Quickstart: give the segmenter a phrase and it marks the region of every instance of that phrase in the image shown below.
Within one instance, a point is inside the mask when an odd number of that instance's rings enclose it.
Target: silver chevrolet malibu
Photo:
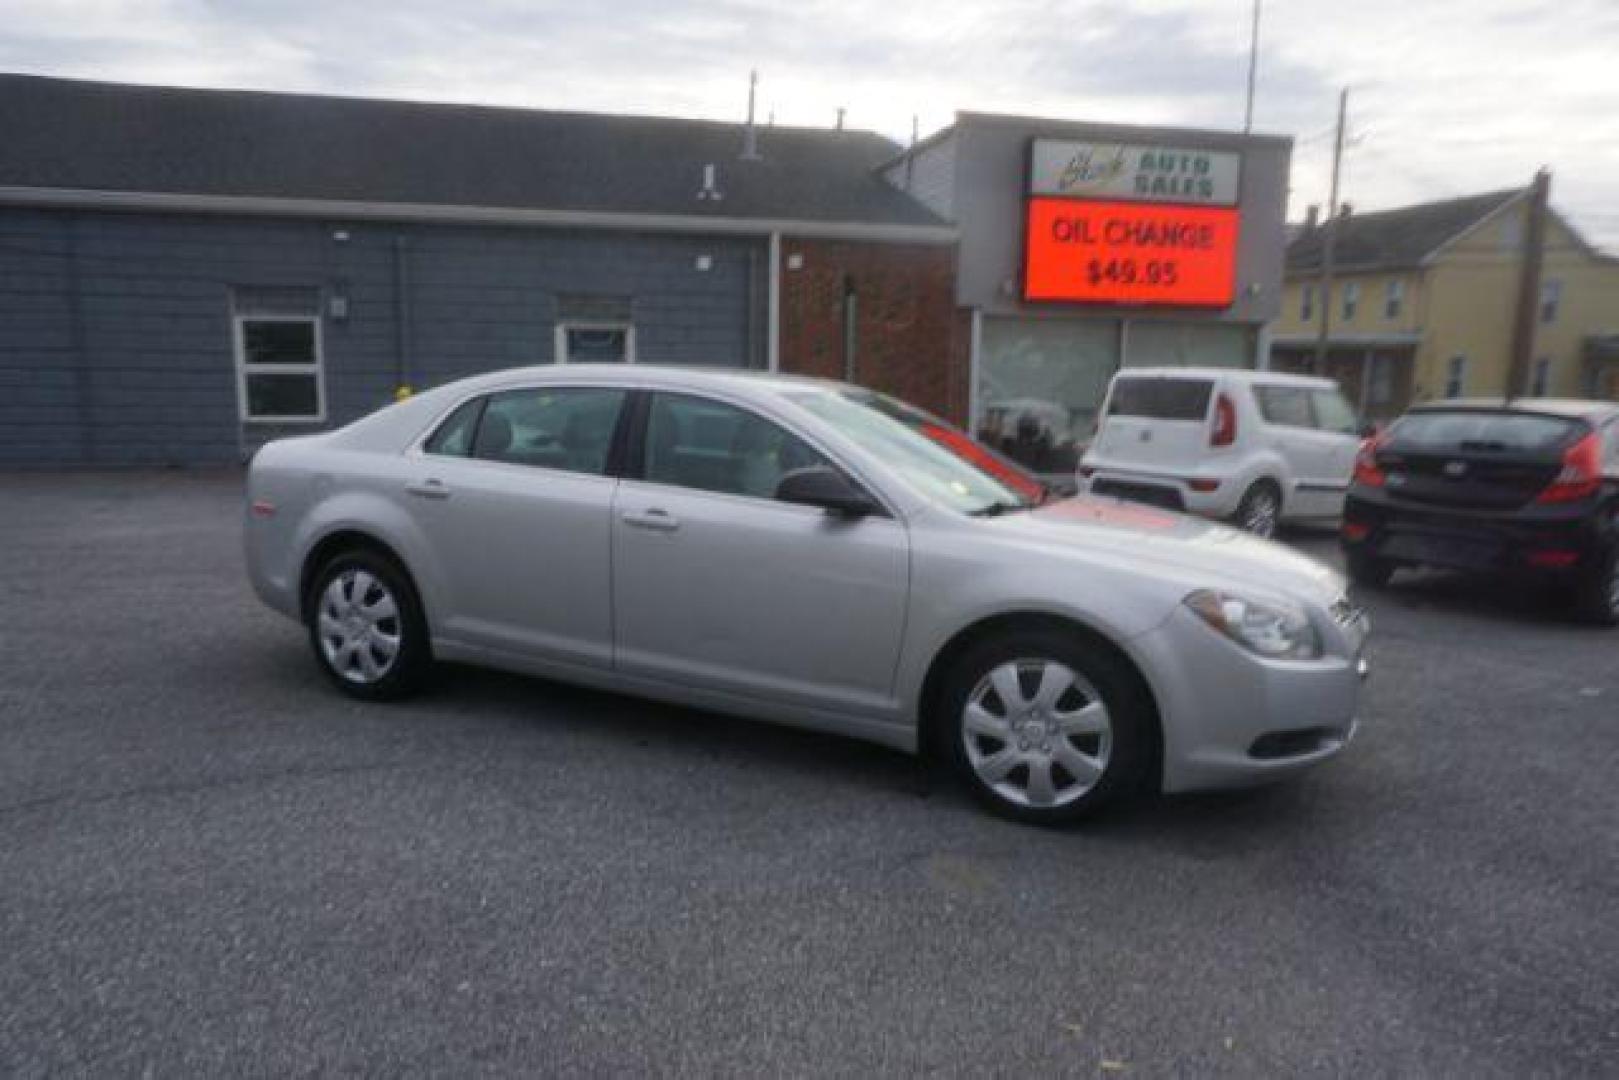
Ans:
[[[1029,475],[941,421],[889,398],[844,384],[716,370],[584,365],[510,370],[445,385],[331,432],[269,443],[253,459],[247,485],[246,552],[253,588],[266,603],[306,626],[315,658],[335,686],[363,700],[396,699],[419,686],[436,659],[480,664],[944,754],[987,807],[1040,823],[1077,818],[1138,787],[1177,791],[1247,784],[1290,775],[1339,753],[1355,731],[1367,623],[1334,570],[1279,545],[1185,516],[1101,498],[1053,499]]]

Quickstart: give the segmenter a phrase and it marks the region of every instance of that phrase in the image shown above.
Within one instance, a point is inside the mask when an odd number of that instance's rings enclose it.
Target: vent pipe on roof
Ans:
[[[717,170],[714,163],[706,163],[703,168],[702,186],[696,194],[697,201],[722,201],[723,195],[717,185]]]
[[[755,121],[755,109],[756,87],[758,79],[757,70],[752,70],[749,76],[749,84],[747,114],[741,158],[745,160],[760,160],[760,155],[758,148]]]
[[[1307,231],[1312,231],[1316,229],[1319,223],[1320,208],[1318,204],[1310,204],[1307,208],[1304,226]]]
[[[839,106],[836,111],[836,123],[835,130],[841,133],[844,129],[844,125],[846,108]]]

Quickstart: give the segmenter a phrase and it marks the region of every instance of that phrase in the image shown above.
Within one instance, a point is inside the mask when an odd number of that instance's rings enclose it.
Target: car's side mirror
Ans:
[[[1357,429],[1357,435],[1363,439],[1371,438],[1377,435],[1379,430],[1379,426],[1376,421],[1368,419],[1362,419],[1359,423]]]
[[[869,494],[854,484],[840,472],[824,466],[814,466],[790,471],[780,478],[774,497],[783,502],[818,507],[830,513],[848,517],[863,517],[881,512],[881,507]]]

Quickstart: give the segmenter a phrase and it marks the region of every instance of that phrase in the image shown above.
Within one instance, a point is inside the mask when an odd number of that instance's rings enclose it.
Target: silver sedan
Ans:
[[[1044,823],[1081,816],[1133,789],[1186,790],[1246,784],[1290,775],[1339,753],[1354,733],[1367,627],[1337,572],[1278,545],[1191,518],[1105,499],[1049,499],[1037,481],[948,425],[887,397],[842,384],[733,372],[606,365],[519,369],[463,380],[389,407],[337,431],[269,443],[254,457],[247,482],[246,543],[250,579],[263,601],[306,626],[315,658],[337,687],[363,700],[393,700],[419,687],[436,659],[485,665],[943,754],[990,809]]]

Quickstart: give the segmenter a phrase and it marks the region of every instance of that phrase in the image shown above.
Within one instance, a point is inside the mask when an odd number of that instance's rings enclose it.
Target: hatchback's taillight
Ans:
[[[1386,475],[1376,461],[1376,453],[1383,440],[1379,435],[1363,440],[1356,455],[1353,472],[1353,480],[1355,484],[1372,487],[1383,487],[1386,482]]]
[[[1601,455],[1602,445],[1599,435],[1592,432],[1570,447],[1564,454],[1562,470],[1556,478],[1537,498],[1538,503],[1559,503],[1577,501],[1593,496],[1600,488],[1602,481]]]
[[[1232,445],[1235,441],[1237,432],[1237,422],[1235,405],[1231,398],[1221,393],[1216,399],[1214,421],[1209,443],[1213,447],[1223,447]]]

